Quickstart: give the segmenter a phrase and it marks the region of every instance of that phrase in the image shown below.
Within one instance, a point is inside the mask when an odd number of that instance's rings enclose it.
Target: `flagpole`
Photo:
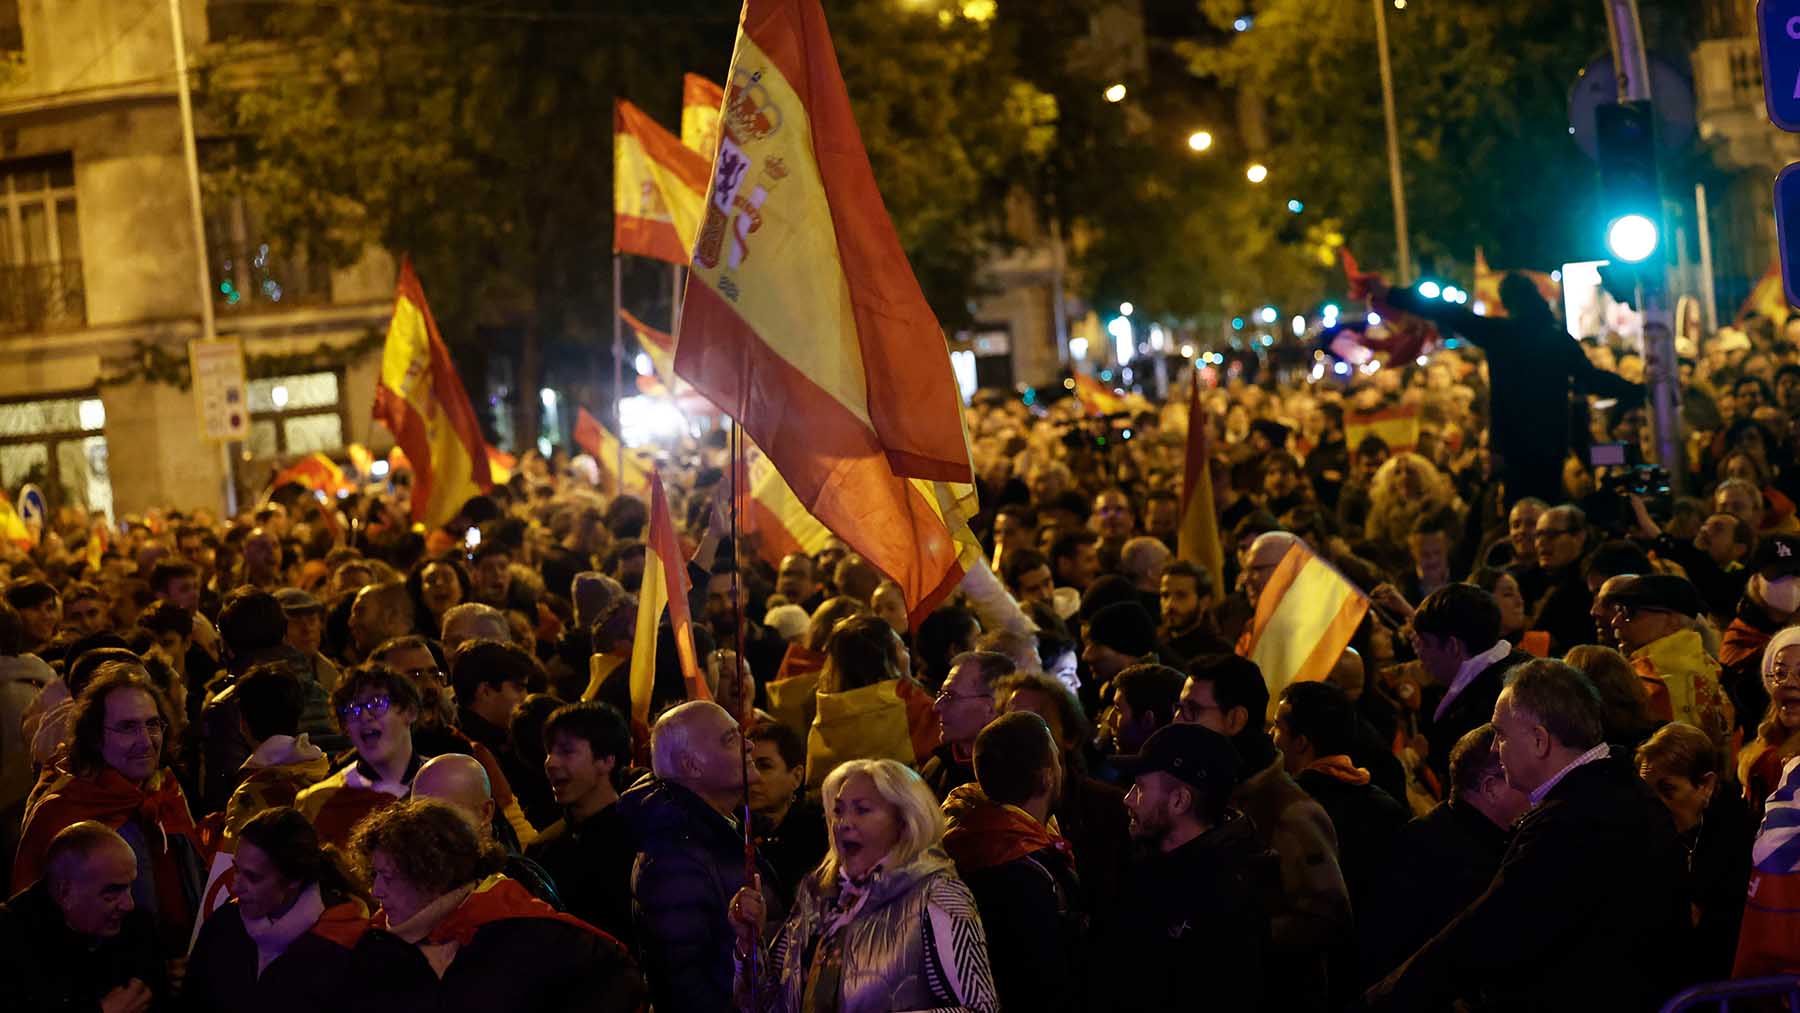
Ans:
[[[741,428],[734,418],[731,432],[730,477],[731,504],[729,513],[732,560],[732,595],[735,614],[734,630],[736,647],[732,673],[735,680],[741,680],[745,661],[743,596],[741,588],[741,575],[737,564],[739,539],[739,480],[744,468],[744,454]],[[747,883],[756,886],[759,882],[750,803],[748,791],[749,751],[744,749],[742,757],[742,801],[744,849]],[[749,978],[753,1008],[757,1008],[756,993],[759,985],[757,962],[760,950],[753,946]],[[718,564],[716,557],[710,562],[709,571]],[[719,685],[724,686],[724,675],[721,671]],[[741,687],[732,691],[741,698]]]
[[[615,466],[616,495],[624,496],[624,451],[622,415],[623,387],[623,345],[621,309],[622,262],[619,254],[614,253],[612,276],[613,312],[612,320],[613,334],[613,373],[615,420],[615,433],[618,445]]]
[[[681,264],[671,264],[671,335],[678,338],[682,318],[683,300],[683,269]],[[670,392],[673,396],[673,387]]]

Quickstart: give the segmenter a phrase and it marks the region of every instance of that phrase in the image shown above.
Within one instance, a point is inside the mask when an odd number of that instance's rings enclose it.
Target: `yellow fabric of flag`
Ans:
[[[1417,404],[1392,408],[1369,413],[1350,413],[1344,418],[1346,446],[1353,452],[1367,436],[1376,435],[1387,444],[1391,452],[1397,453],[1413,449],[1417,445],[1420,428],[1420,412]]]
[[[479,424],[433,319],[420,283],[408,259],[402,258],[395,308],[386,339],[374,404],[374,417],[388,428],[413,469],[412,519],[434,529],[450,520],[468,498],[491,489],[493,483]]]
[[[683,144],[710,162],[718,146],[720,110],[724,100],[724,92],[720,86],[703,76],[689,73],[684,75],[683,100],[681,123],[681,139]]]
[[[1211,478],[1210,435],[1207,415],[1199,399],[1199,371],[1195,368],[1189,390],[1188,407],[1188,424],[1181,499],[1182,520],[1178,535],[1178,558],[1205,567],[1217,586],[1224,580],[1223,556]]]
[[[1779,262],[1771,264],[1769,269],[1753,288],[1737,315],[1736,322],[1741,325],[1750,316],[1757,315],[1772,321],[1778,330],[1784,326],[1791,312],[1780,272]]]
[[[1269,718],[1273,715],[1281,691],[1292,682],[1324,680],[1330,673],[1371,605],[1366,595],[1303,542],[1296,542],[1285,554],[1259,597],[1243,653],[1260,667],[1269,691]]]
[[[631,103],[618,99],[615,108],[614,155],[615,163],[614,250],[686,265],[702,216],[708,169],[704,159]]]
[[[808,512],[899,585],[915,622],[947,595],[981,552],[965,521],[975,512],[975,495],[959,394],[941,329],[918,287],[874,182],[818,0],[750,0],[745,4],[720,123],[721,135],[685,297],[676,357],[677,373],[742,425],[763,450]]]
[[[646,534],[644,571],[640,588],[630,672],[631,713],[638,722],[647,726],[655,683],[658,631],[663,611],[669,611],[689,699],[712,699],[698,666],[687,603],[686,561],[676,540],[670,512],[658,472],[652,471],[650,478],[650,520]]]

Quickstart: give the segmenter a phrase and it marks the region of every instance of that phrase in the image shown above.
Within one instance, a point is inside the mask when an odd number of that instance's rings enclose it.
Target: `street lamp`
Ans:
[[[1631,263],[1642,262],[1655,252],[1659,239],[1657,225],[1644,215],[1634,213],[1621,216],[1609,224],[1606,235],[1606,244],[1610,252],[1624,262]]]
[[[1187,139],[1187,143],[1191,150],[1198,152],[1209,150],[1213,143],[1213,138],[1209,131],[1199,130],[1190,134]]]
[[[1268,170],[1266,166],[1260,163],[1253,163],[1246,169],[1246,178],[1253,184],[1259,184],[1265,181],[1268,175]]]
[[[1126,97],[1127,89],[1123,83],[1114,83],[1105,89],[1103,95],[1107,102],[1112,103],[1119,103]]]

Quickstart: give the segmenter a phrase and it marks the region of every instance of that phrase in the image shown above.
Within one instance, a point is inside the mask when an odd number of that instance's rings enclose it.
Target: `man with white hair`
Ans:
[[[1159,582],[1164,568],[1172,557],[1170,550],[1160,539],[1148,536],[1139,536],[1130,539],[1124,543],[1120,553],[1119,570],[1141,594],[1153,597],[1159,593]]]
[[[743,828],[737,818],[748,785],[760,777],[748,760],[750,749],[736,722],[725,709],[710,701],[692,701],[670,708],[655,722],[651,742],[653,773],[628,789],[617,804],[640,849],[632,875],[633,920],[654,1007],[661,1013],[707,1013],[732,1007],[734,937],[726,907],[739,889],[749,884],[744,865]],[[776,904],[773,872],[764,866],[760,882],[767,903]]]
[[[495,640],[503,643],[510,643],[512,639],[511,627],[504,613],[491,606],[475,602],[463,602],[446,611],[443,618],[440,640],[446,655],[451,654],[462,642],[479,639]]]
[[[1269,582],[1275,570],[1289,549],[1301,542],[1297,535],[1283,531],[1271,531],[1258,536],[1245,554],[1242,570],[1242,580],[1244,589],[1252,607],[1256,606],[1263,590]]]

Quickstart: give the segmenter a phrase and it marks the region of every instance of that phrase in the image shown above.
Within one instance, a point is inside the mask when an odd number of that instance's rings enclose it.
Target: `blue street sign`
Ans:
[[[1800,305],[1800,163],[1793,163],[1785,167],[1778,176],[1774,188],[1774,203],[1783,282],[1789,305]]]
[[[1800,0],[1758,0],[1757,9],[1765,97],[1768,114],[1775,125],[1788,132],[1800,132]]]

